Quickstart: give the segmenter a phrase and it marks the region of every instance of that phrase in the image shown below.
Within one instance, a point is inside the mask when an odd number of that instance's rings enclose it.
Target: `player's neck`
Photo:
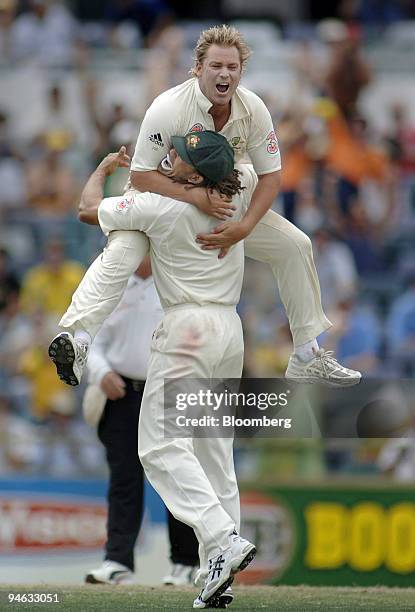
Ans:
[[[228,105],[214,105],[209,109],[209,113],[212,117],[214,122],[215,128],[217,132],[221,131],[227,122],[230,116],[231,112],[231,105],[230,101]]]

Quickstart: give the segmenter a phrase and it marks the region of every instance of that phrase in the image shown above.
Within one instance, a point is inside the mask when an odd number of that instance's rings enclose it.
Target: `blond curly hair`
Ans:
[[[215,45],[222,47],[236,47],[238,51],[241,63],[242,71],[245,69],[247,61],[251,54],[251,50],[245,41],[241,33],[234,27],[223,24],[220,26],[215,26],[201,32],[201,34],[196,44],[194,57],[195,65],[190,71],[191,76],[196,76],[196,68],[199,63],[202,63],[210,46]]]

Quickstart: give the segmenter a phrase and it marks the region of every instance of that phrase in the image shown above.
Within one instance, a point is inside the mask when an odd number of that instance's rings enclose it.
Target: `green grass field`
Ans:
[[[173,611],[191,610],[193,600],[197,593],[194,589],[179,589],[168,587],[113,587],[89,585],[81,586],[31,585],[1,585],[0,590],[0,612],[11,610],[48,610],[52,608],[58,612],[70,611],[76,612]],[[374,612],[386,610],[403,611],[415,610],[415,589],[394,589],[382,587],[374,588],[294,587],[250,586],[250,587],[234,587],[235,597],[234,603],[228,608],[234,612],[243,611],[292,611],[298,612],[319,610],[324,612],[369,610]],[[9,593],[57,593],[60,603],[9,603],[8,598]]]

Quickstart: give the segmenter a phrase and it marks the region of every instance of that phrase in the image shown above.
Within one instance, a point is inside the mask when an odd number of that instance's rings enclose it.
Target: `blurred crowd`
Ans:
[[[100,230],[79,223],[76,211],[80,192],[88,174],[105,154],[125,143],[131,152],[145,108],[158,93],[187,78],[192,61],[192,50],[203,23],[177,21],[171,3],[160,0],[141,2],[129,0],[100,3],[60,2],[53,0],[0,0],[0,134],[0,473],[8,471],[49,474],[98,474],[102,463],[93,432],[82,423],[80,411],[82,388],[75,391],[61,384],[47,355],[47,346],[87,266],[104,245]],[[373,2],[340,2],[339,19],[303,25],[301,37],[292,37],[293,23],[288,28],[238,22],[261,62],[264,79],[260,92],[274,117],[283,160],[282,192],[273,207],[312,237],[323,303],[334,328],[319,340],[324,347],[335,350],[340,362],[378,379],[413,377],[415,358],[415,131],[406,102],[397,91],[394,103],[382,111],[389,119],[381,130],[362,109],[361,98],[378,76],[366,54],[366,42],[376,25],[380,36],[386,36],[388,25],[410,15],[411,3],[383,1],[381,12],[374,13]],[[282,376],[292,347],[290,333],[270,272],[254,262],[247,262],[244,289],[240,310],[245,330],[246,352],[245,375],[255,377]],[[283,104],[273,83],[273,45],[286,57],[289,76]],[[108,85],[100,72],[103,66],[118,77],[113,90],[130,83],[127,98],[107,96]],[[19,100],[7,95],[5,84],[27,67]],[[107,183],[107,194],[121,193],[127,177],[121,169]],[[318,452],[328,458],[324,469],[333,468],[332,455]],[[356,462],[361,461],[361,447],[356,450]]]

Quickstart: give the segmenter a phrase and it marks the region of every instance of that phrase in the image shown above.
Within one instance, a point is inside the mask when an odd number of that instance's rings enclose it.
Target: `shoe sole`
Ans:
[[[68,385],[73,386],[79,385],[79,382],[74,372],[75,354],[75,348],[68,337],[62,335],[55,338],[51,343],[48,350],[48,355],[55,365],[56,367],[59,378]]]
[[[326,387],[339,388],[346,388],[358,385],[361,382],[362,378],[354,379],[348,379],[348,380],[344,379],[344,382],[337,382],[326,380],[320,378],[306,377],[291,377],[285,376],[286,380],[290,382],[297,383],[303,383],[314,384],[319,383]]]
[[[233,583],[235,575],[236,574],[245,569],[252,562],[256,555],[256,549],[254,545],[248,552],[240,563],[236,569],[231,569],[231,574],[229,578],[221,585],[218,588],[213,595],[211,595],[204,603],[208,605],[205,607],[218,607],[211,604],[219,603],[215,600],[219,600],[229,586]],[[233,602],[233,596],[231,600]]]
[[[101,581],[95,578],[93,574],[88,574],[85,578],[85,583],[90,584],[112,584],[112,583],[105,581]]]
[[[225,608],[233,602],[234,597],[235,596],[224,593],[220,596],[219,597],[219,603],[218,607],[221,608]]]

